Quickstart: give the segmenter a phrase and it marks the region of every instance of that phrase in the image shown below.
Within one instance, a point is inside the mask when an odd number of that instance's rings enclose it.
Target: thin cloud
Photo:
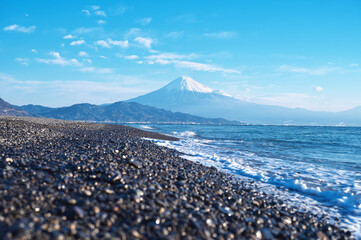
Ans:
[[[147,17],[145,18],[139,19],[137,22],[142,25],[144,25],[144,26],[149,24],[152,20],[152,18],[151,17]]]
[[[198,71],[215,72],[234,73],[240,74],[240,71],[233,69],[219,67],[215,65],[210,64],[206,64],[194,62],[186,61],[174,61],[175,66],[180,68],[184,68]]]
[[[142,46],[150,49],[151,48],[151,44],[155,41],[154,40],[150,38],[138,37],[136,39],[135,37],[135,42],[139,43],[138,44]]]
[[[222,31],[220,32],[204,33],[203,36],[206,37],[213,38],[224,39],[228,39],[235,38],[237,36],[237,32],[231,31]]]
[[[287,65],[281,65],[278,69],[278,71],[296,73],[301,73],[311,75],[325,75],[329,73],[334,71],[336,69],[332,68],[324,67],[316,68],[310,69],[312,68],[306,68],[298,67]]]
[[[70,34],[65,36],[64,35],[63,39],[73,39],[76,37]]]
[[[172,38],[175,39],[179,38],[185,33],[182,31],[178,32],[171,32],[166,35],[166,37]]]
[[[31,49],[31,52],[34,53],[38,53],[36,49]]]
[[[30,61],[29,58],[24,58],[18,57],[14,59],[16,60],[14,61],[16,61],[26,66],[28,66]]]
[[[356,67],[360,65],[356,63],[355,63],[350,64],[351,67]]]
[[[113,69],[109,68],[105,68],[89,67],[86,67],[78,69],[82,72],[90,72],[94,73],[107,74],[113,73]]]
[[[9,81],[14,81],[15,80],[13,76],[3,73],[0,72],[0,80]]]
[[[81,64],[77,59],[69,59],[69,60],[62,57],[61,57],[59,52],[50,52],[49,55],[53,57],[53,59],[49,59],[37,58],[36,60],[41,63],[50,64],[52,64],[64,66],[82,66],[82,62]]]
[[[192,54],[185,55],[183,54],[169,53],[165,52],[160,54],[147,56],[145,58],[150,60],[163,59],[169,60],[184,59],[191,59],[197,57],[197,55],[192,53]]]
[[[77,54],[82,57],[87,57],[88,55],[88,53],[84,51],[81,51]]]
[[[36,27],[36,26],[32,25],[34,26],[26,27],[15,24],[14,24],[3,28],[4,31],[13,31],[25,33],[31,33],[35,31]]]
[[[98,20],[97,23],[100,25],[106,24],[106,21],[102,20]]]
[[[71,46],[80,45],[87,43],[83,40],[76,40],[78,41],[74,41],[70,43]]]
[[[190,23],[194,23],[196,20],[196,18],[194,14],[182,14],[177,16],[172,19],[174,21],[181,22],[189,24]]]
[[[130,38],[132,37],[139,36],[141,33],[141,29],[137,28],[131,28],[125,35],[126,38]]]
[[[322,86],[317,86],[314,88],[317,92],[321,92],[324,91],[324,88],[320,87]]]
[[[83,8],[82,13],[83,13],[87,15],[87,16],[91,16],[91,14],[89,10],[84,10]]]
[[[96,11],[95,12],[94,11],[95,15],[105,17],[107,17],[107,13],[106,15],[105,11],[101,10]]]
[[[136,55],[128,55],[130,56],[126,56],[123,58],[130,60],[138,59],[139,57]]]

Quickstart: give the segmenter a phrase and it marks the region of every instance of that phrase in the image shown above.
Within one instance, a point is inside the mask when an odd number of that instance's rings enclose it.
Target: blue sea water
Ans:
[[[133,126],[174,136],[181,137],[180,141],[166,141],[154,140],[157,144],[178,150],[184,154],[184,158],[210,166],[214,166],[226,172],[232,173],[240,177],[253,179],[266,191],[286,199],[291,204],[314,211],[326,212],[332,217],[337,217],[341,219],[341,224],[354,231],[357,237],[361,239],[361,128],[353,127],[267,126],[245,125],[239,126],[154,124],[130,124]]]

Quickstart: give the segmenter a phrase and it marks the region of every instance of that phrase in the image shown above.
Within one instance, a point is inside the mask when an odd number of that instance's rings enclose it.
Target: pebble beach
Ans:
[[[253,181],[242,180],[226,173],[183,159],[177,151],[159,146],[145,138],[177,141],[177,138],[121,125],[99,124],[34,118],[0,117],[0,239],[187,239],[354,239],[351,232],[338,226],[337,221],[331,221],[326,212],[321,215],[298,209],[287,204],[274,196],[257,191]]]

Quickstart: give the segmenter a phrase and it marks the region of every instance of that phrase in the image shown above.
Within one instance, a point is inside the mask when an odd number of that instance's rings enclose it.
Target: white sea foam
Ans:
[[[214,166],[221,170],[235,174],[241,177],[248,177],[259,181],[261,185],[266,186],[264,189],[272,194],[280,187],[286,190],[287,193],[278,194],[290,200],[290,204],[296,204],[303,203],[301,207],[311,207],[313,212],[317,208],[328,212],[334,217],[340,217],[342,221],[342,226],[347,227],[355,233],[357,237],[361,238],[361,196],[361,181],[354,182],[354,176],[350,176],[348,172],[343,170],[332,170],[316,166],[310,163],[299,163],[295,164],[280,158],[270,158],[258,156],[257,153],[236,151],[222,147],[210,145],[200,139],[195,139],[196,133],[189,131],[183,132],[174,132],[175,136],[185,138],[179,141],[171,141],[153,140],[159,145],[174,149],[185,154],[183,157],[189,160],[203,164],[207,166]],[[342,180],[335,180],[335,175],[342,175]],[[348,185],[355,186],[351,189]],[[343,220],[342,215],[347,216]]]
[[[146,125],[141,125],[140,127],[144,129],[151,130],[155,129],[151,127]]]
[[[173,132],[173,134],[177,137],[183,138],[186,137],[193,137],[197,135],[195,132],[189,131],[186,131],[182,132]]]

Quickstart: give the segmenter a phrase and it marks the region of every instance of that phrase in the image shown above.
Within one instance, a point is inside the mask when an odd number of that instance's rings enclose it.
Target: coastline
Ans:
[[[0,144],[1,150],[0,173],[0,238],[10,238],[27,239],[31,238],[52,239],[82,238],[87,239],[108,238],[113,237],[121,239],[243,239],[289,239],[293,237],[297,239],[347,239],[351,237],[350,232],[328,223],[327,215],[321,217],[289,207],[283,202],[268,195],[262,195],[253,188],[251,181],[243,181],[214,169],[180,158],[178,152],[154,144],[141,138],[154,138],[164,140],[178,140],[175,138],[126,126],[103,124],[97,124],[48,119],[0,117]]]

